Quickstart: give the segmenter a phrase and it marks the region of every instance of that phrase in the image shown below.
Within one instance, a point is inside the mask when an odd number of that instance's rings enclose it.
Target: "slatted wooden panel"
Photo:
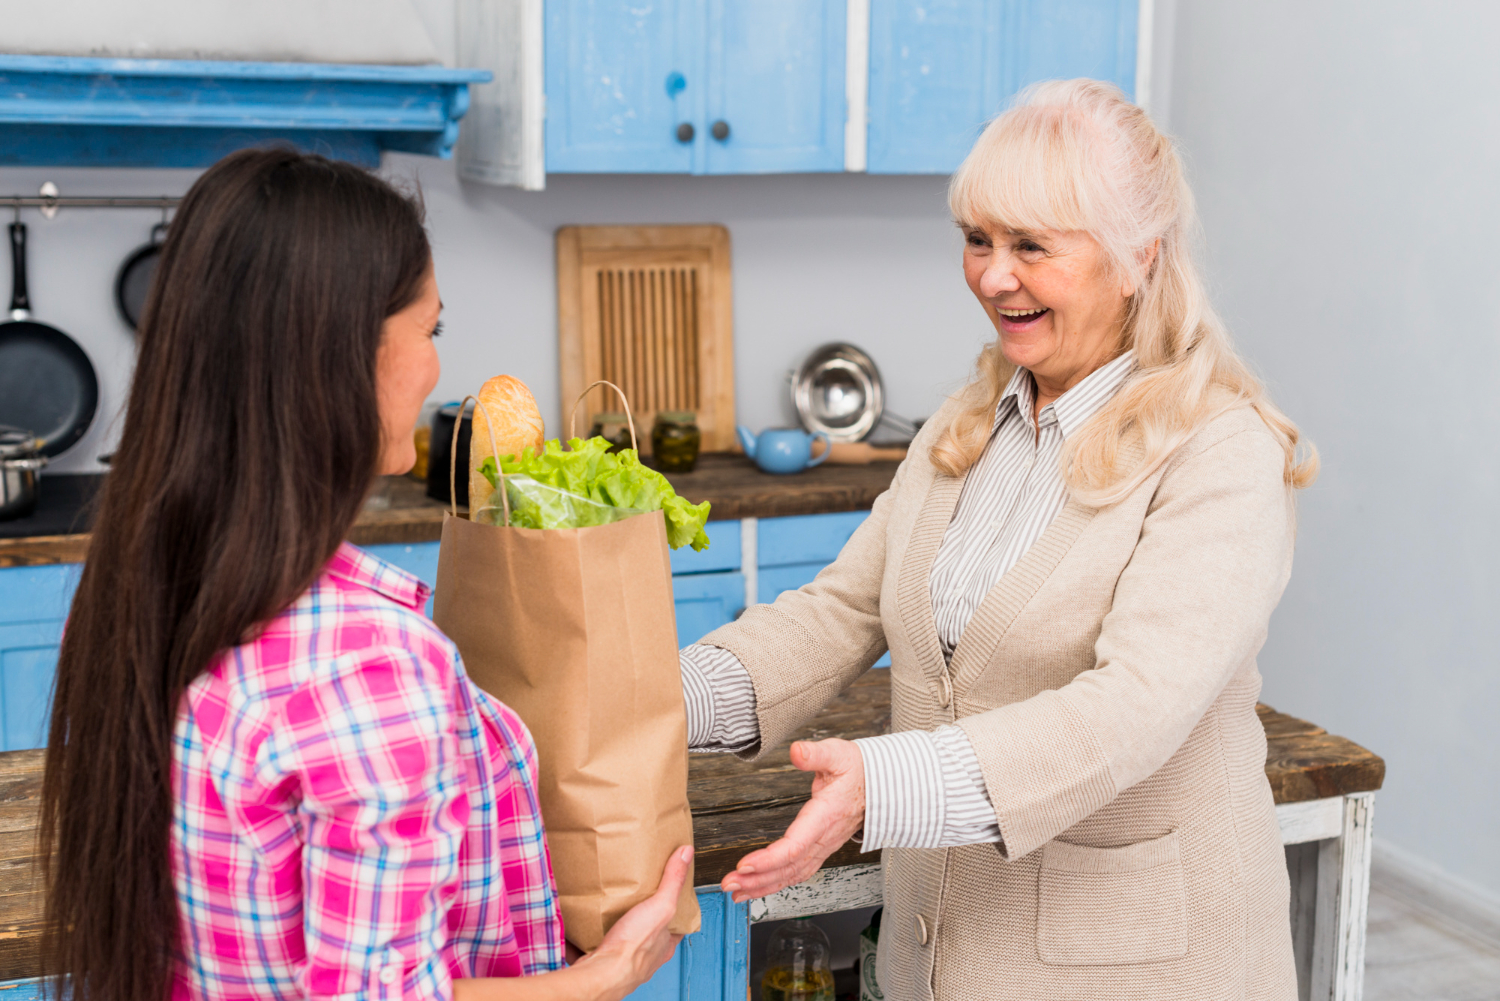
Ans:
[[[721,226],[608,226],[604,227],[563,227],[557,234],[560,351],[563,433],[568,429],[568,409],[585,386],[602,378],[618,384],[627,394],[638,424],[642,451],[649,453],[649,428],[659,410],[691,410],[697,414],[705,451],[732,450],[735,446],[734,428],[732,307],[728,231]],[[579,410],[579,434],[584,433],[596,413],[622,409],[613,394],[599,388]]]

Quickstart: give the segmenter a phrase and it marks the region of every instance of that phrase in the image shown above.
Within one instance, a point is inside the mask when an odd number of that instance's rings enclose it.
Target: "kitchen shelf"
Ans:
[[[234,150],[265,142],[288,141],[300,148],[369,166],[377,166],[382,149],[449,157],[457,138],[459,121],[469,107],[468,84],[491,80],[489,71],[427,66],[387,66],[0,55],[0,166],[203,167]]]

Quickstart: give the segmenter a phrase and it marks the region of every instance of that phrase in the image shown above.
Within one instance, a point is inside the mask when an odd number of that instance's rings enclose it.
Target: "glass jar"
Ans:
[[[762,980],[761,1001],[835,1001],[835,983],[830,964],[831,946],[823,930],[804,917],[787,922],[773,932],[767,949],[767,968]]]
[[[616,452],[633,447],[628,417],[624,412],[602,412],[595,415],[589,437],[603,437],[611,443],[610,452]]]
[[[657,414],[651,434],[652,451],[656,466],[662,472],[690,472],[694,470],[701,446],[701,432],[696,423],[696,413],[688,411],[662,411]]]

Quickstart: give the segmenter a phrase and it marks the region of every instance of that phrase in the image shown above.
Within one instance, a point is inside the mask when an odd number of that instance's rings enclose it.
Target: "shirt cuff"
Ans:
[[[866,852],[888,847],[934,848],[1000,841],[999,827],[987,794],[978,761],[966,734],[956,726],[945,726],[936,731],[912,731],[856,740],[864,761],[866,800],[863,847]]]
[[[688,741],[690,749],[703,752],[732,753],[752,749],[759,743],[760,735],[754,685],[749,673],[733,653],[717,647],[695,644],[679,651],[688,726]]]

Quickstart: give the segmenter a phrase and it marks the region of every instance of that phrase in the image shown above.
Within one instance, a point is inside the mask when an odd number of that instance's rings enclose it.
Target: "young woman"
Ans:
[[[684,847],[669,862],[658,893],[625,915],[598,950],[569,967],[535,792],[535,753],[523,723],[469,682],[455,647],[421,614],[428,592],[422,583],[343,542],[375,477],[411,468],[413,427],[440,369],[433,341],[441,307],[419,205],[357,167],[282,150],[237,152],[207,171],[190,190],[173,225],[146,313],[121,446],[106,485],[61,653],[43,795],[43,842],[57,845],[49,875],[47,957],[79,1001],[342,997],[619,999],[670,958],[676,940],[666,930],[692,851]]]

